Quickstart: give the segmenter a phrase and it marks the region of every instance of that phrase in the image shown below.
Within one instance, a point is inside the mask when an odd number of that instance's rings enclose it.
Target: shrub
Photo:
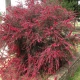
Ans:
[[[74,27],[71,22],[73,19],[74,21],[74,15],[73,13],[68,11],[60,6],[51,4],[46,3],[48,2],[36,3],[35,5],[34,1],[32,4],[31,0],[27,3],[26,4],[27,8],[23,8],[22,6],[10,7],[6,10],[8,10],[8,14],[6,14],[3,18],[4,24],[3,22],[0,26],[0,40],[2,47],[8,46],[8,53],[7,57],[9,58],[13,53],[15,56],[16,57],[9,59],[8,59],[6,64],[3,65],[5,66],[1,68],[1,74],[4,80],[20,80],[21,77],[21,80],[32,80],[32,78],[36,78],[36,80],[40,80],[38,79],[37,78],[40,74],[42,78],[43,77],[42,74],[52,74],[62,66],[65,64],[63,63],[68,63],[70,58],[74,57],[74,55],[72,51],[73,48],[74,50],[74,45],[72,44],[75,44],[74,39],[75,39],[73,35],[72,34],[73,29],[74,31]],[[72,42],[71,40],[72,38]]]

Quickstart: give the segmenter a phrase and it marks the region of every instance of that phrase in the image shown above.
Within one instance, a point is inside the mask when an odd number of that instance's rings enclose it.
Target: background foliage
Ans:
[[[78,1],[76,0],[62,0],[62,6],[68,9],[68,10],[77,11],[78,9]]]

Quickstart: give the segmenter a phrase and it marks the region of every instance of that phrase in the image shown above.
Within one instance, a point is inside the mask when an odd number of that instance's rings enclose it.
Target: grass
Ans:
[[[68,80],[80,80],[80,66],[71,78],[70,76]],[[75,25],[76,29],[78,26],[80,29],[80,22],[77,22]],[[75,47],[77,47],[77,52],[80,52],[80,44],[79,44]],[[80,32],[80,31],[75,31],[77,32],[73,32],[73,34],[79,34]]]
[[[76,71],[73,76],[68,78],[68,80],[80,80],[80,66]],[[77,52],[80,52],[80,44],[79,44],[75,47],[77,47]],[[75,35],[77,32],[74,32]]]
[[[67,80],[80,80],[80,66],[75,73],[74,76],[68,78],[70,79]]]

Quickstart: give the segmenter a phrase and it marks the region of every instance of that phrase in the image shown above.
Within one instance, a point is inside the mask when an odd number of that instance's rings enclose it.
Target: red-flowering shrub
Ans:
[[[71,34],[74,29],[74,27],[71,22],[74,18],[74,14],[73,13],[68,11],[60,6],[46,3],[42,2],[41,4],[35,3],[37,4],[30,2],[34,0],[31,0],[26,4],[27,8],[23,8],[22,6],[13,7],[9,7],[8,10],[8,14],[6,14],[3,18],[4,24],[3,22],[0,26],[0,40],[2,47],[6,47],[4,46],[8,45],[8,54],[7,56],[9,59],[10,55],[15,54],[15,57],[6,61],[8,62],[5,64],[3,62],[1,63],[5,65],[2,68],[0,68],[1,74],[3,79],[10,80],[33,80],[32,78],[36,79],[34,80],[39,80],[39,78],[38,76],[44,74],[52,74],[62,66],[63,66],[64,63],[69,61],[69,59],[73,57],[72,47],[73,49],[74,47],[74,36]],[[71,40],[72,38],[72,42]],[[40,79],[41,80],[41,77]]]

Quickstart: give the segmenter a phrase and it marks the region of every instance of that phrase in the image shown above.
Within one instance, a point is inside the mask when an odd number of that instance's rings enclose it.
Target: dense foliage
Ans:
[[[62,6],[69,10],[71,10],[77,12],[78,10],[78,4],[77,0],[62,0]]]
[[[62,0],[61,5],[68,10],[74,11],[75,14],[76,12],[76,17],[80,17],[80,5],[78,4],[78,0]]]
[[[68,10],[73,11],[74,11],[75,14],[76,12],[76,16],[77,18],[80,17],[80,7],[79,0],[62,0],[61,3],[62,6]],[[54,1],[55,0],[53,0],[53,1]]]
[[[2,17],[4,22],[0,25],[0,47],[5,48],[3,47],[8,46],[8,49],[7,62],[5,65],[1,59],[0,59],[0,63],[5,66],[1,67],[3,68],[0,68],[1,75],[3,79],[4,80],[34,80],[31,78],[34,78],[36,80],[41,80],[42,75],[45,74],[52,74],[62,66],[65,62],[69,63],[69,59],[73,57],[74,57],[72,49],[74,49],[75,40],[74,42],[75,37],[72,34],[73,29],[74,31],[74,27],[71,22],[73,19],[74,21],[74,15],[73,13],[68,11],[60,6],[51,4],[48,4],[45,0],[41,3],[40,4],[36,2],[35,4],[33,0],[29,0],[26,4],[27,8],[23,8],[21,5],[16,7],[10,7],[7,9],[9,13]],[[13,54],[16,56],[12,58],[9,56],[11,55]],[[1,56],[0,58],[3,56],[1,54]],[[41,77],[39,76],[40,74],[41,76]]]

